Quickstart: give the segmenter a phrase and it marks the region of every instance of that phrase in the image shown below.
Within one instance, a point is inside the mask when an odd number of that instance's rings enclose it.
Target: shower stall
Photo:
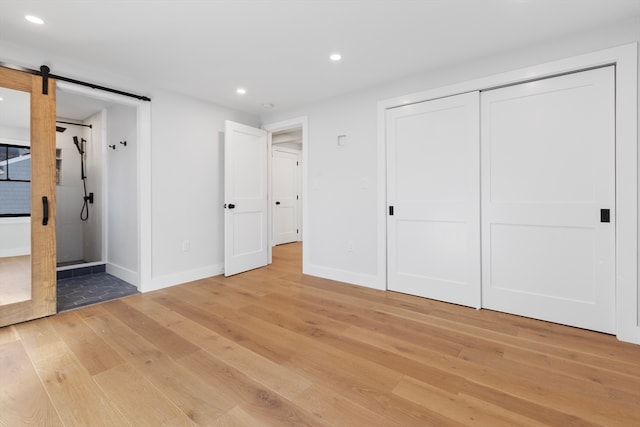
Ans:
[[[104,260],[103,247],[102,195],[103,191],[103,152],[101,143],[104,112],[100,111],[81,121],[65,118],[58,118],[56,144],[56,180],[57,214],[56,228],[57,242],[57,264],[61,269],[80,265],[87,266],[102,264]]]

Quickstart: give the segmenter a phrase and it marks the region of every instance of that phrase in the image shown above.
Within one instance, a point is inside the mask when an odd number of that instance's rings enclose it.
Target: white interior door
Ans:
[[[225,167],[225,277],[263,266],[268,264],[267,161],[267,131],[232,122],[226,120],[225,125],[224,161]]]
[[[480,291],[479,148],[479,92],[474,92],[387,110],[386,118],[387,130],[387,196],[390,209],[388,220],[388,289],[406,293],[474,307],[480,307]]]
[[[482,235],[483,307],[609,333],[615,332],[615,180],[614,71],[612,66],[483,92],[481,97],[482,157]],[[608,209],[610,222],[603,222],[606,213]]]
[[[299,231],[298,217],[299,195],[299,165],[300,157],[299,153],[294,152],[284,151],[274,148],[273,153],[273,213],[274,217],[273,224],[273,237],[275,245],[288,243],[298,241]]]

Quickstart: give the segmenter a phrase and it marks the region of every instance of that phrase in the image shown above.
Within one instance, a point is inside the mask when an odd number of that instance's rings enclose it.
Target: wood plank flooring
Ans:
[[[477,310],[391,292],[382,292],[302,275],[299,243],[275,247],[273,265],[229,278],[215,277],[60,314],[55,316],[0,329],[0,425],[5,426],[293,426],[537,426],[640,426],[640,346],[622,343],[611,336],[485,310]]]

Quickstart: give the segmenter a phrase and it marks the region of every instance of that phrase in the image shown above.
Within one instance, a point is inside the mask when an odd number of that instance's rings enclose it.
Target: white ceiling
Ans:
[[[2,56],[3,48],[27,47],[41,52],[41,62],[50,65],[55,75],[57,64],[78,64],[78,76],[67,70],[65,75],[108,85],[113,82],[92,80],[90,70],[99,70],[145,84],[137,90],[144,94],[151,87],[161,87],[190,95],[222,105],[254,113],[263,112],[262,103],[274,103],[277,110],[284,110],[422,72],[567,36],[626,19],[640,19],[640,0],[208,0],[0,0],[0,61],[11,61]],[[46,20],[44,25],[36,26],[25,21],[24,14],[36,15]],[[340,52],[344,59],[339,63],[331,63],[328,58],[332,52]],[[236,87],[246,87],[247,94],[239,97],[235,92]],[[16,64],[37,67],[41,64]]]

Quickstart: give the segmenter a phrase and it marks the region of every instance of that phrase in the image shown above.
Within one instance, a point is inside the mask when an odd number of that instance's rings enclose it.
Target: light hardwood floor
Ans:
[[[177,425],[232,426],[416,426],[481,425],[490,426],[569,425],[640,426],[640,346],[617,342],[616,337],[489,311],[481,311],[390,292],[382,292],[302,275],[300,269],[300,244],[276,247],[272,266],[228,278],[216,277],[73,311],[47,318],[0,329],[0,426],[45,425],[86,426],[170,426]]]

